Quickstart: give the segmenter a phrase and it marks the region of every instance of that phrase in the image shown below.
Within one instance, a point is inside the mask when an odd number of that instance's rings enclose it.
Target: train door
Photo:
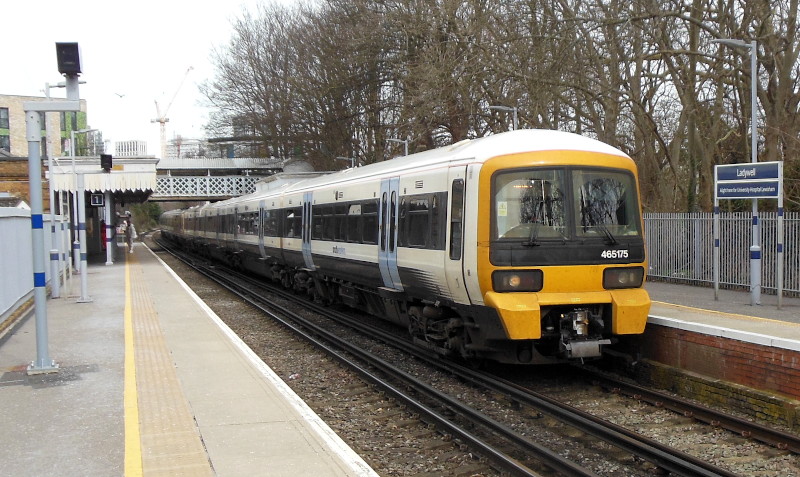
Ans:
[[[213,221],[212,224],[216,221],[216,227],[214,227],[214,240],[216,245],[220,245],[221,235],[225,232],[222,228],[223,222],[223,216],[220,211],[220,209],[215,209],[215,217],[209,217],[209,219]]]
[[[311,270],[315,270],[315,266],[313,262],[311,247],[312,213],[312,207],[313,193],[311,192],[304,193],[302,208],[302,227],[301,231],[302,247],[302,253],[306,268]]]
[[[444,267],[447,285],[455,301],[461,303],[469,303],[469,295],[467,291],[463,265],[464,251],[464,215],[466,183],[466,166],[450,167],[448,172],[449,196],[449,218],[446,254]]]
[[[237,205],[233,210],[233,214],[232,219],[233,217],[232,231],[234,247],[238,250],[238,246],[240,228],[239,213],[239,208]]]
[[[262,258],[266,258],[267,256],[265,249],[264,242],[264,233],[265,213],[266,201],[262,199],[259,204],[257,223],[258,231],[258,245],[260,254]]]
[[[379,255],[378,259],[382,280],[385,287],[402,291],[403,287],[399,275],[397,263],[397,244],[399,196],[399,177],[381,180],[380,219]]]

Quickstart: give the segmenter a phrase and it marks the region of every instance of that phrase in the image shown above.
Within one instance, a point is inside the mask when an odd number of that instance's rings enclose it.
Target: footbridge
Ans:
[[[256,191],[255,184],[266,177],[282,171],[286,160],[275,158],[197,158],[193,159],[161,159],[157,165],[156,186],[149,198],[150,201],[219,201]]]

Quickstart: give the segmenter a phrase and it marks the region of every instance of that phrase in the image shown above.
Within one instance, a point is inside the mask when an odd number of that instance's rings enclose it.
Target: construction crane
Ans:
[[[169,120],[167,114],[178,93],[181,89],[186,79],[193,68],[191,65],[186,71],[179,85],[167,106],[162,113],[157,100],[155,102],[157,117],[151,120],[151,123],[160,123],[160,135],[161,157],[162,159],[166,157],[166,124]]]

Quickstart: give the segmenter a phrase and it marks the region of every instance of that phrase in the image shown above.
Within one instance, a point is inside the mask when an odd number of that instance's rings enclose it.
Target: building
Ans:
[[[196,139],[184,138],[179,135],[176,138],[168,142],[166,150],[166,157],[161,159],[186,159],[203,158],[207,157],[208,144],[207,141]]]
[[[26,121],[23,103],[31,101],[47,101],[45,97],[5,95],[0,94],[0,150],[4,150],[9,157],[28,157],[28,142],[26,136]],[[49,157],[61,156],[69,153],[71,131],[86,129],[87,125],[86,100],[80,100],[80,106],[81,110],[73,112],[39,112],[42,119],[42,129],[41,156],[44,160]],[[76,146],[81,146],[82,151],[76,148],[76,153],[80,155],[87,155],[99,149],[102,153],[102,134],[96,133],[76,137]]]

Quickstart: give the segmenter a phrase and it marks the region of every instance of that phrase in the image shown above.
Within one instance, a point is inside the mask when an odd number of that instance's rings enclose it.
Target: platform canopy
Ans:
[[[141,203],[148,199],[156,188],[157,182],[156,166],[159,160],[153,157],[137,158],[113,158],[112,169],[107,172],[102,170],[99,157],[78,157],[74,161],[70,158],[62,158],[52,159],[52,168],[47,177],[54,191],[72,191],[76,189],[78,175],[83,173],[84,183],[84,191],[94,193],[103,193],[110,192],[114,197],[115,202],[121,205],[132,203]]]
[[[71,159],[53,159],[52,173],[48,177],[54,191],[70,191],[75,190],[77,183],[77,176],[83,173],[84,181],[84,190],[95,192],[120,192],[153,191],[156,187],[156,165],[159,159],[151,158],[127,158],[115,160],[112,169],[106,172],[101,169],[99,158],[77,158],[74,162],[74,167]]]

